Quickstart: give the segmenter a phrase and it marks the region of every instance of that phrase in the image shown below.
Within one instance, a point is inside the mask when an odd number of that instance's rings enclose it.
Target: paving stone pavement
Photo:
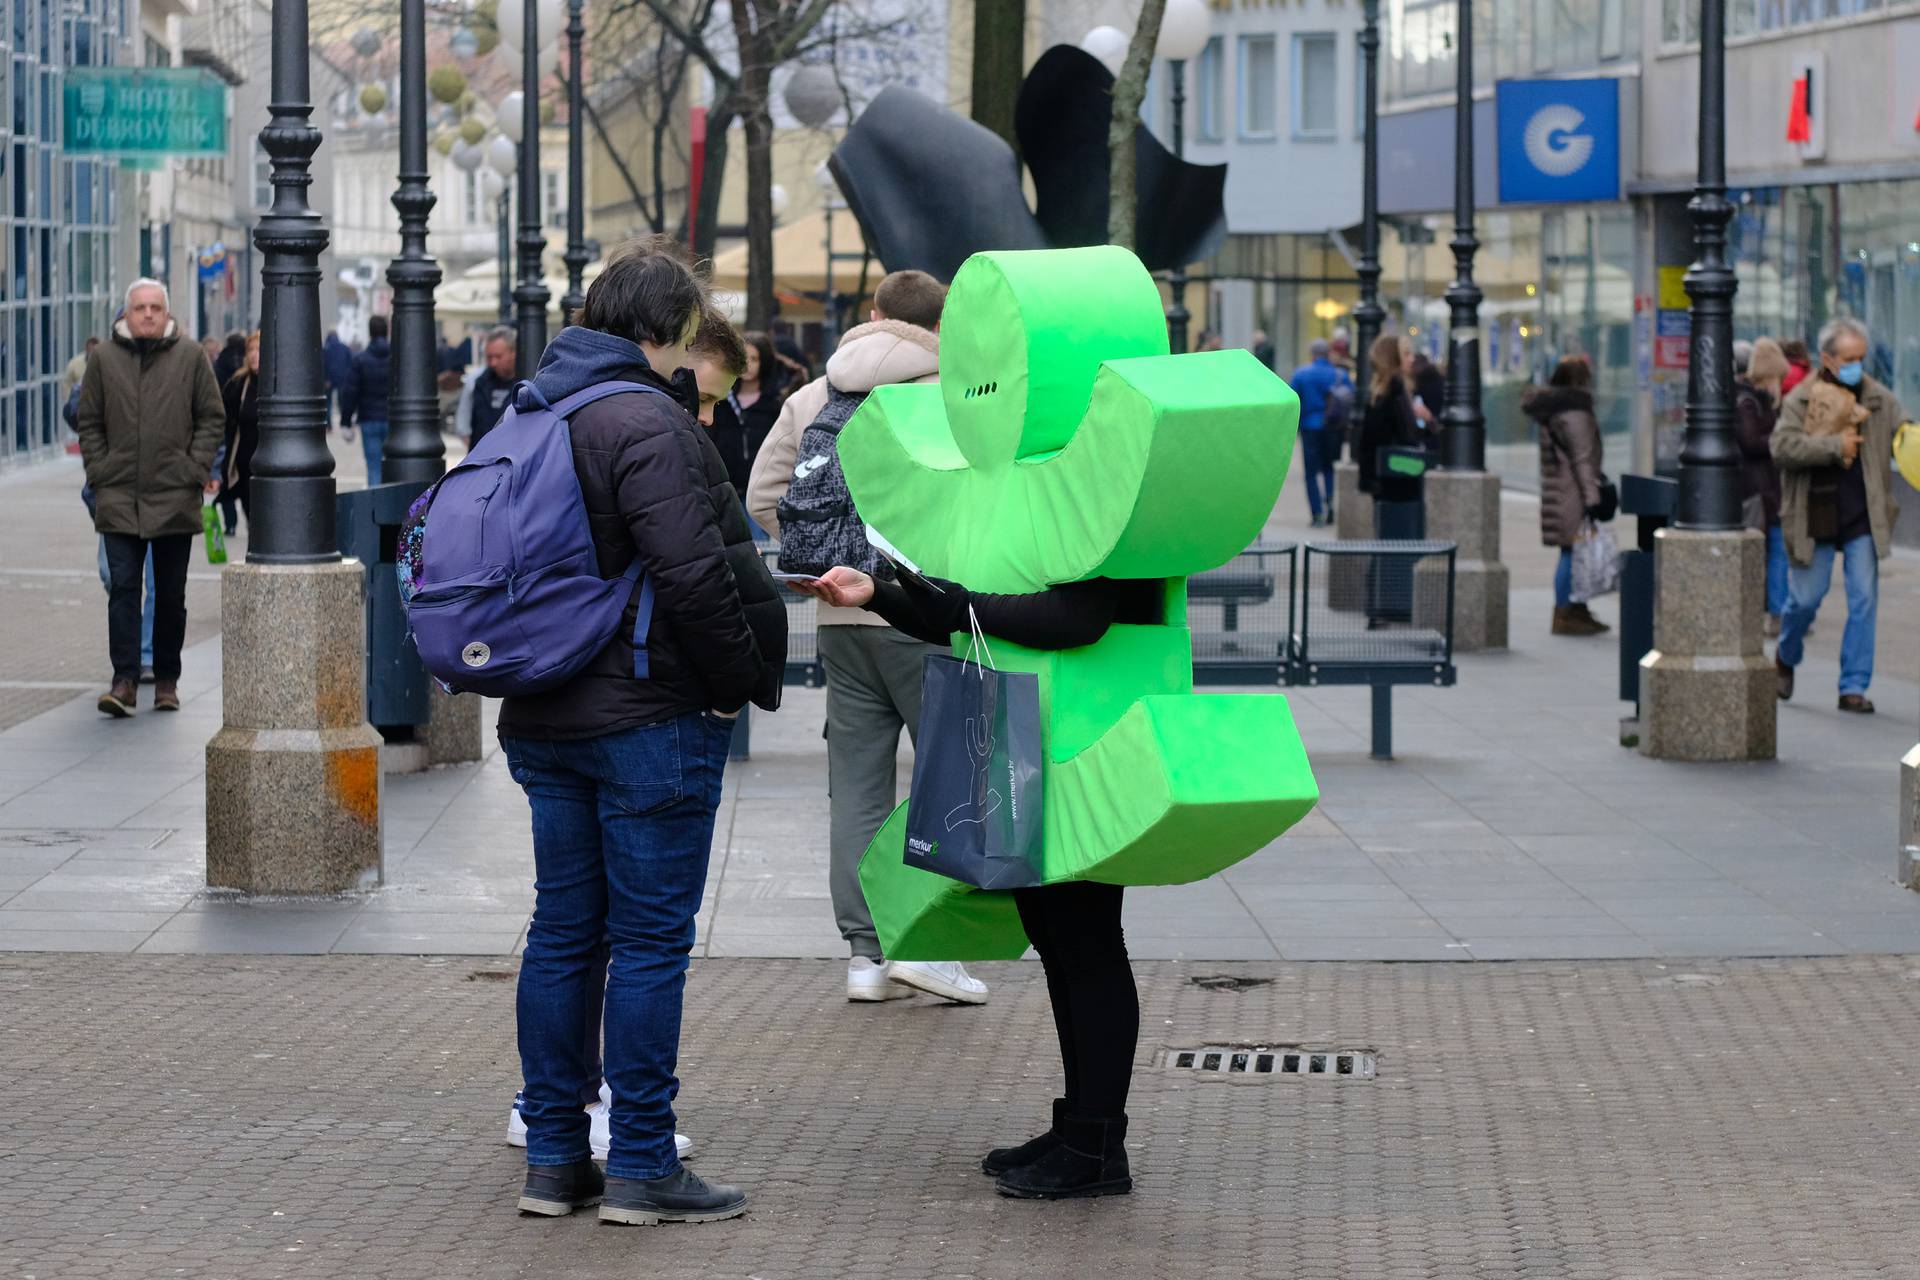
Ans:
[[[0,1153],[0,1275],[47,1280],[685,1276],[692,1280],[999,1280],[1003,1277],[1325,1277],[1376,1280],[1913,1276],[1920,1253],[1920,1110],[1910,1062],[1920,1035],[1920,967],[1898,959],[1502,965],[1140,964],[1144,1031],[1132,1103],[1133,1197],[1050,1205],[1002,1201],[976,1169],[981,1150],[1034,1129],[1058,1081],[1043,987],[1034,965],[987,966],[997,994],[984,1009],[914,1001],[849,1007],[831,962],[707,960],[693,966],[682,1064],[681,1125],[700,1141],[695,1168],[749,1187],[753,1212],[731,1224],[629,1229],[516,1215],[522,1155],[503,1143],[504,1112],[515,1085],[512,961],[437,958],[0,956],[0,1066],[16,1088]],[[1219,1042],[1374,1050],[1378,1078],[1201,1078],[1153,1066],[1163,1048]],[[1261,983],[1242,991],[1202,989],[1190,980],[1224,973]]]

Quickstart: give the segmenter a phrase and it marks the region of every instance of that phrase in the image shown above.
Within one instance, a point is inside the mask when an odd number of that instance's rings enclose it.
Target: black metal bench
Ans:
[[[1372,757],[1383,760],[1392,758],[1391,690],[1395,684],[1454,685],[1457,675],[1452,659],[1456,544],[1440,540],[1366,541],[1309,542],[1306,546],[1300,589],[1299,630],[1293,637],[1288,664],[1288,684],[1311,686],[1345,684],[1369,686],[1372,692]],[[1349,590],[1332,590],[1337,568],[1358,563],[1364,587],[1357,602]],[[1352,579],[1350,569],[1339,577]]]
[[[1294,628],[1294,587],[1296,579],[1297,544],[1290,542],[1255,543],[1223,568],[1189,577],[1187,588],[1196,684],[1285,683],[1287,657]],[[1217,606],[1221,612],[1218,629],[1206,626],[1195,615],[1195,606]]]

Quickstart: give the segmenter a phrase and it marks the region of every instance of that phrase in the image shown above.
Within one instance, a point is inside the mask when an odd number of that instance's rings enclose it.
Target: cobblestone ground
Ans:
[[[1920,961],[1899,959],[1660,964],[1140,966],[1145,1023],[1133,1107],[1137,1192],[1130,1198],[1048,1206],[999,1200],[974,1166],[981,1149],[1032,1129],[1056,1081],[1038,966],[983,966],[997,993],[983,1010],[915,1001],[851,1008],[837,997],[838,965],[804,961],[700,961],[691,980],[681,1123],[703,1143],[696,1167],[750,1187],[754,1211],[733,1224],[627,1229],[517,1216],[520,1156],[501,1140],[514,1083],[511,963],[465,959],[0,956],[0,1063],[15,1095],[0,1145],[0,1274],[9,1277],[387,1277],[650,1276],[934,1280],[1012,1277],[1795,1277],[1914,1276],[1920,1250],[1920,1107],[1909,1062],[1920,1035]],[[1376,1050],[1378,1078],[1199,1079],[1154,1066],[1164,1047],[1225,1041]],[[1212,990],[1191,979],[1226,972],[1262,985]]]

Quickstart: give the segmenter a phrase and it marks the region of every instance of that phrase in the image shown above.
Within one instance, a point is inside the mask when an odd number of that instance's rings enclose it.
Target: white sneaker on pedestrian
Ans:
[[[877,962],[865,956],[854,956],[849,961],[847,973],[847,997],[850,1002],[878,1002],[910,997],[912,992],[889,981],[889,966],[884,962]]]
[[[603,1082],[600,1101],[586,1107],[590,1120],[590,1148],[593,1159],[604,1162],[608,1157],[610,1146],[610,1090]],[[527,1144],[527,1128],[519,1110],[519,1096],[509,1114],[507,1137],[508,1145],[524,1148]],[[676,1132],[675,1142],[677,1158],[686,1159],[691,1155],[694,1145],[690,1138]]]
[[[894,984],[908,986],[951,1001],[966,1004],[985,1004],[990,993],[987,985],[971,976],[960,962],[929,962],[895,961],[887,966],[889,979]]]

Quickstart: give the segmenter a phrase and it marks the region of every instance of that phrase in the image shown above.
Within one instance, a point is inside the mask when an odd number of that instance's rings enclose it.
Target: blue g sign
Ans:
[[[1496,103],[1499,197],[1502,204],[1604,201],[1619,199],[1620,134],[1618,84],[1611,78],[1581,80],[1503,81],[1496,85]]]

